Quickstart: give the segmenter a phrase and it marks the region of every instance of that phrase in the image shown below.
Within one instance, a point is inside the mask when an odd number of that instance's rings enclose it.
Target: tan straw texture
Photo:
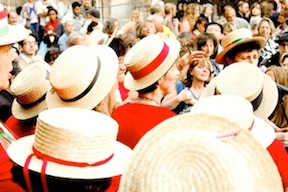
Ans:
[[[209,191],[218,192],[248,191],[259,192],[283,191],[281,180],[276,166],[267,151],[253,138],[249,132],[222,118],[209,115],[188,113],[167,119],[148,132],[139,142],[136,146],[121,178],[120,185],[120,192],[147,191],[151,192],[162,191],[185,191],[205,192]]]
[[[240,127],[246,130],[249,130],[255,139],[265,148],[271,145],[271,144],[276,138],[274,129],[268,124],[264,120],[254,117],[253,110],[251,103],[243,97],[236,95],[232,95],[226,94],[228,95],[217,95],[204,98],[200,99],[191,109],[191,113],[203,113],[217,116],[222,117],[236,124]]]
[[[43,61],[39,61],[31,64],[20,72],[13,81],[11,85],[11,91],[15,98],[12,105],[12,113],[16,119],[24,120],[29,119],[37,116],[43,110],[47,109],[47,104],[46,106],[45,98],[47,91],[51,89],[51,86],[49,80],[50,70],[51,68],[49,64]]]
[[[221,44],[223,48],[222,52],[221,52],[217,55],[215,59],[217,63],[222,64],[227,64],[225,58],[224,58],[228,52],[239,45],[252,42],[257,42],[255,43],[259,44],[260,48],[264,47],[266,40],[264,37],[259,36],[253,37],[252,35],[252,31],[249,29],[245,28],[241,28],[241,29],[234,30],[224,37],[221,43]],[[248,49],[250,48],[248,47],[247,47]]]
[[[96,45],[88,47],[82,45],[78,45],[69,48],[62,53],[56,60],[51,69],[50,82],[53,88],[47,95],[47,102],[48,108],[63,107],[75,107],[89,109],[95,108],[105,97],[109,93],[116,81],[118,70],[118,59],[116,53],[110,47],[103,45]],[[74,99],[80,96],[80,98]]]
[[[124,58],[124,64],[126,65],[128,73],[125,75],[124,85],[127,89],[132,90],[140,90],[148,87],[159,80],[172,66],[176,60],[179,55],[180,49],[180,44],[177,40],[173,39],[167,39],[163,40],[160,36],[156,34],[157,35],[151,35],[144,38],[134,45]],[[168,48],[168,52],[166,56],[164,56],[163,60],[159,59],[155,64],[154,67],[150,68],[147,73],[141,72],[145,67],[146,69],[152,66],[151,63],[156,60],[164,54],[164,48],[166,45]],[[139,71],[140,78],[136,78],[132,74]]]
[[[27,157],[32,153],[32,146],[39,152],[44,155],[68,162],[89,164],[87,166],[81,167],[74,165],[66,165],[56,161],[52,161],[48,160],[46,174],[58,177],[81,179],[89,179],[106,178],[121,174],[124,166],[130,155],[131,149],[124,145],[116,141],[118,130],[118,123],[110,117],[95,111],[85,109],[69,108],[56,108],[44,111],[39,114],[36,127],[35,136],[30,136],[19,139],[8,148],[8,153],[11,159],[20,166],[23,166]],[[42,160],[35,152],[36,156],[32,158],[29,169],[37,172],[41,172]],[[107,162],[96,166],[92,164],[106,160]]]
[[[262,73],[258,67],[246,62],[238,62],[228,66],[215,78],[207,85],[200,98],[202,98],[218,94],[229,94],[242,96],[252,103],[253,101],[258,100],[258,104],[254,111],[255,115],[262,119],[267,119],[274,110],[277,104],[278,98],[278,93],[276,85],[274,81],[267,75]],[[263,98],[257,100],[258,96]]]

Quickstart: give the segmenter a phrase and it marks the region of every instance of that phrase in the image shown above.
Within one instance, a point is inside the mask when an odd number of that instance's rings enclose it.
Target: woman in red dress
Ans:
[[[124,58],[124,63],[127,68],[128,73],[126,75],[124,81],[124,85],[127,89],[138,92],[139,96],[135,99],[115,109],[112,116],[119,124],[118,140],[132,148],[133,148],[144,134],[156,125],[166,119],[175,115],[175,113],[166,108],[160,106],[162,97],[169,93],[174,86],[179,74],[176,64],[177,63],[180,50],[180,44],[177,40],[167,39],[163,40],[159,35],[152,35],[147,37],[146,37],[134,45]]]

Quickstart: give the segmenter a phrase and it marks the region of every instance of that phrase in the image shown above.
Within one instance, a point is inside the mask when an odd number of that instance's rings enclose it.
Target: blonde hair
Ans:
[[[184,17],[188,19],[188,20],[190,24],[192,30],[193,29],[196,22],[199,16],[198,14],[197,16],[195,10],[199,7],[200,10],[201,6],[199,4],[195,3],[191,3],[189,4],[188,5],[184,13]]]
[[[116,107],[116,94],[117,84],[117,80],[106,97],[96,106],[94,110],[110,116]]]
[[[169,14],[169,12],[170,14],[172,10],[176,9],[176,5],[175,4],[170,2],[171,3],[166,3],[164,7],[165,15]]]
[[[266,17],[262,19],[259,23],[257,28],[258,32],[259,35],[259,29],[262,23],[266,21],[266,23],[267,21],[271,30],[271,32],[270,37],[273,38],[275,37],[275,32],[276,30],[274,24],[272,20]]]

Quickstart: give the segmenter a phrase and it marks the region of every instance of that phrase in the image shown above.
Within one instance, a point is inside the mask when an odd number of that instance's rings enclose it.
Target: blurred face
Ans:
[[[224,16],[227,21],[227,22],[235,24],[236,20],[236,14],[234,9],[227,9],[224,14]]]
[[[205,52],[206,55],[209,59],[214,53],[214,45],[213,40],[209,39],[208,41],[207,39],[206,45],[202,46],[201,49],[201,50]]]
[[[272,32],[269,24],[268,21],[262,21],[259,27],[259,35],[267,39],[268,39],[272,36],[271,35]]]
[[[155,24],[150,22],[146,22],[142,28],[141,30],[141,34],[146,37],[147,36],[153,34],[157,33],[156,32]]]
[[[257,66],[259,61],[259,54],[258,50],[255,49],[251,51],[246,50],[248,51],[239,52],[236,56],[235,55],[234,62],[238,62],[245,61]]]
[[[209,80],[211,74],[210,71],[209,67],[208,67],[206,62],[203,60],[204,61],[199,61],[199,63],[193,68],[189,70],[191,71],[189,71],[191,75],[192,77],[193,75],[193,81],[195,80],[205,82]]]
[[[90,7],[92,4],[91,0],[82,0],[82,5],[85,7]]]
[[[65,26],[65,31],[69,34],[75,31],[73,30],[75,29],[74,26],[74,22],[70,22],[70,21],[66,23]]]
[[[248,3],[244,3],[241,7],[240,11],[245,14],[248,14],[249,12],[249,4]]]
[[[218,42],[222,40],[223,36],[222,32],[221,34],[221,30],[220,26],[219,26],[215,24],[213,25],[209,25],[206,30],[206,32],[214,35],[218,41]]]
[[[287,59],[286,57],[281,65],[287,72],[288,70],[288,57]]]
[[[207,16],[211,16],[213,12],[213,9],[210,7],[206,7],[205,12],[206,17]]]
[[[123,62],[124,61],[124,57],[126,56],[121,56],[119,57],[118,58],[119,65],[118,72],[118,82],[123,82],[124,80],[126,69],[126,67]]]
[[[206,21],[202,21],[201,24],[197,24],[197,28],[200,33],[203,33],[205,30],[205,26],[206,28],[207,22]]]
[[[169,93],[174,89],[175,89],[175,84],[177,80],[180,73],[177,68],[175,63],[169,70],[159,81],[159,85],[164,94],[165,95]]]
[[[256,5],[251,11],[251,15],[254,16],[260,16],[261,14],[261,10],[260,5]]]
[[[4,90],[8,88],[10,84],[9,81],[9,80],[12,76],[10,72],[11,72],[13,68],[12,63],[18,56],[15,49],[10,45],[6,45],[4,46],[0,46],[0,90]]]
[[[33,36],[28,36],[25,40],[24,38],[23,47],[20,47],[20,51],[25,55],[30,56],[34,56],[36,53],[38,49],[38,46],[36,40]]]
[[[81,8],[79,7],[75,7],[73,10],[73,12],[75,16],[79,16],[81,13]]]
[[[17,25],[18,23],[18,16],[16,12],[10,12],[9,14],[8,23],[11,25]]]
[[[198,7],[195,7],[194,11],[195,17],[199,17],[200,15],[200,6],[196,6]]]
[[[282,42],[280,42],[279,45],[279,49],[280,55],[285,54],[283,53],[288,53],[288,42],[286,41]]]
[[[55,11],[53,10],[51,11],[50,11],[48,15],[50,20],[54,21],[55,20],[57,19],[57,15]]]

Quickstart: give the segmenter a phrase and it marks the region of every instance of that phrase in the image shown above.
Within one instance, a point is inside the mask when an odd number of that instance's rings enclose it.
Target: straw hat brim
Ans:
[[[38,114],[48,108],[47,107],[45,100],[44,100],[36,105],[32,107],[28,108],[24,108],[18,103],[16,99],[14,99],[11,110],[14,117],[19,120],[25,120],[30,119],[37,116]]]
[[[111,57],[112,54],[116,55],[114,51],[110,48],[104,45],[99,45],[95,46],[90,46],[100,59],[101,65],[101,70],[99,74],[98,78],[95,84],[91,89],[85,96],[78,100],[70,102],[63,101],[52,88],[48,93],[47,92],[46,101],[48,108],[67,107],[71,107],[89,109],[94,109],[108,94],[111,90],[117,79],[118,69],[118,62],[117,57]],[[78,64],[81,65],[81,63]]]
[[[102,165],[98,166],[79,167],[75,166],[71,166],[63,165],[51,162],[48,162],[46,170],[46,175],[48,175],[62,178],[77,179],[93,179],[108,178],[122,174],[125,165],[131,154],[131,149],[120,142],[116,142],[115,145],[114,155],[110,161]],[[12,161],[17,164],[23,167],[28,156],[33,153],[32,148],[34,140],[34,135],[29,136],[25,137],[19,139],[9,146],[7,152]],[[30,170],[40,173],[42,167],[43,161],[34,156],[31,160],[29,167]]]
[[[192,114],[188,113],[165,120],[144,135],[135,147],[121,178],[119,192],[131,191],[216,191],[283,191],[281,179],[276,166],[268,152],[256,141],[248,131],[243,129],[223,118],[202,114]],[[225,136],[226,134],[230,136],[236,131],[238,136],[230,138]],[[223,135],[223,140],[216,138]],[[235,161],[230,160],[235,157]]]
[[[18,26],[8,25],[8,29],[9,33],[6,35],[0,38],[0,46],[7,45],[14,43],[16,43],[25,39],[29,35],[29,31],[23,27],[22,26]]]
[[[242,40],[244,41],[237,42],[233,44],[228,47],[223,49],[222,52],[221,52],[217,55],[215,59],[216,63],[221,64],[228,64],[225,59],[224,57],[225,57],[228,52],[237,46],[241,45],[242,44],[248,44],[252,42],[255,42],[259,44],[261,50],[261,48],[263,48],[266,42],[265,38],[258,36],[257,37],[253,37],[248,39]],[[249,49],[249,47],[246,48]]]
[[[254,114],[258,117],[262,119],[265,119],[269,117],[274,110],[277,104],[278,100],[278,91],[274,81],[268,76],[264,74],[263,83],[263,90],[262,88],[263,96],[262,101],[258,108],[254,111]],[[203,98],[210,96],[213,96],[215,93],[215,89],[217,85],[217,75],[216,77],[212,79],[210,83],[206,86],[202,94],[200,99]]]
[[[276,138],[275,132],[273,128],[267,123],[263,120],[257,117],[254,117],[254,123],[253,127],[250,132],[254,137],[264,148],[268,148],[273,142]]]
[[[142,78],[137,80],[136,81],[128,70],[127,74],[125,75],[124,84],[125,88],[129,90],[140,90],[150,86],[151,85],[156,82],[172,67],[176,60],[179,55],[180,48],[180,44],[177,40],[173,39],[165,39],[164,42],[168,45],[169,49],[169,53],[165,60],[163,61],[161,65],[149,74]]]

